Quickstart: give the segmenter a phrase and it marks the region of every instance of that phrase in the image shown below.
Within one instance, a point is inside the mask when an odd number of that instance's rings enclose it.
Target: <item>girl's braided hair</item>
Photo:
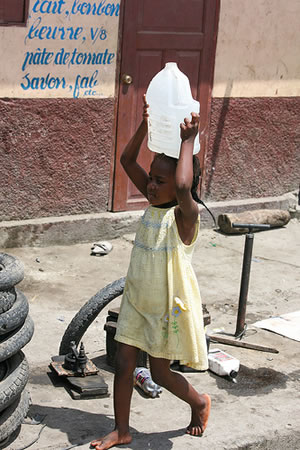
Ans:
[[[201,175],[201,170],[199,160],[194,154],[193,156],[193,180],[191,189],[191,193],[193,198],[197,203],[201,203],[201,199],[200,201],[197,191]]]
[[[196,155],[193,155],[193,179],[192,183],[191,192],[193,199],[198,203],[204,206],[209,213],[213,219],[215,226],[217,227],[216,221],[214,216],[213,214],[205,204],[199,197],[197,191],[201,175],[201,171],[200,164],[199,160]],[[155,155],[155,159],[166,159],[172,161],[176,168],[178,161],[178,159],[168,156],[163,153],[160,153]]]

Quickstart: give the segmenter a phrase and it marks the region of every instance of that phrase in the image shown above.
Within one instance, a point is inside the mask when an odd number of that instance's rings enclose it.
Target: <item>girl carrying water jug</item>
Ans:
[[[121,163],[127,174],[136,187],[148,200],[150,204],[141,219],[134,244],[122,299],[115,339],[118,343],[114,383],[115,428],[109,434],[92,442],[91,446],[98,450],[104,450],[120,444],[129,444],[132,439],[129,429],[129,419],[131,398],[133,389],[133,375],[139,350],[147,352],[153,381],[190,405],[191,416],[185,432],[193,436],[201,436],[206,428],[210,412],[211,402],[210,396],[205,393],[198,393],[181,373],[170,370],[170,361],[179,360],[181,364],[202,371],[208,368],[207,350],[204,329],[201,300],[197,280],[191,264],[192,255],[199,233],[199,213],[196,190],[199,182],[200,170],[198,159],[193,154],[194,143],[199,127],[199,114],[193,112],[190,120],[186,118],[180,126],[181,145],[179,159],[173,158],[162,153],[155,154],[149,174],[141,167],[137,161],[141,145],[147,133],[148,105],[144,96],[144,105],[143,118],[139,127],[125,148],[121,157]]]

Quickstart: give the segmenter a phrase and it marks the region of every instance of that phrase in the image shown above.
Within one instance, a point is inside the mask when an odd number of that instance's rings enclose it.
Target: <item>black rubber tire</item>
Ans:
[[[20,326],[25,320],[27,316],[29,311],[29,307],[27,299],[21,291],[18,290],[16,291],[17,295],[16,300],[11,308],[7,311],[1,314],[0,315],[0,335],[8,333],[14,330]]]
[[[113,282],[102,289],[90,299],[86,302],[74,317],[67,328],[62,338],[59,350],[59,354],[62,355],[69,353],[70,349],[70,344],[73,340],[77,346],[86,330],[95,319],[104,307],[108,305],[113,300],[122,294],[125,286],[125,277],[124,277]]]
[[[15,431],[22,423],[24,419],[27,415],[31,402],[29,393],[25,389],[20,396],[9,406],[0,414],[0,449],[1,447],[1,441],[3,441]]]
[[[27,344],[31,339],[33,335],[34,329],[34,324],[30,316],[28,315],[24,323],[18,328],[12,332],[6,335],[1,337],[0,346],[0,362],[1,362],[9,358],[15,354]]]
[[[23,352],[19,351],[9,359],[1,363],[0,363],[2,375],[0,382],[0,412],[9,406],[21,393],[24,389],[28,380],[29,376],[29,366],[25,356]]]
[[[14,303],[16,299],[16,291],[14,287],[11,288],[6,290],[0,290],[0,314],[7,311],[11,308]]]
[[[21,281],[23,280],[24,276],[24,267],[21,261],[12,256],[5,253],[0,253],[0,290],[5,290],[13,287]]]

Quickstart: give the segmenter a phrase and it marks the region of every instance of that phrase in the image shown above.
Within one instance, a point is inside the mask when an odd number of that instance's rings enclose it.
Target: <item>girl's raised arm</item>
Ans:
[[[148,115],[147,111],[148,105],[146,102],[145,94],[143,98],[144,103],[143,108],[143,118],[141,123],[133,136],[129,142],[126,146],[121,156],[120,161],[129,178],[135,185],[140,192],[147,198],[147,193],[148,175],[146,171],[137,163],[137,158],[139,154],[140,148],[145,137],[147,135],[148,127],[147,123]]]
[[[187,241],[189,241],[188,235],[189,236],[193,235],[194,227],[198,217],[199,212],[198,205],[192,197],[191,191],[193,180],[193,155],[194,141],[198,133],[200,116],[193,112],[191,121],[184,119],[184,123],[180,124],[181,132],[181,138],[182,140],[180,154],[176,170],[175,178],[176,190],[176,194],[178,205],[176,218],[181,238],[187,236]]]

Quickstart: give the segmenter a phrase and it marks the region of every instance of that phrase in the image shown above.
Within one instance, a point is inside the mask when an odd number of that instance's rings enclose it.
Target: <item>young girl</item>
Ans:
[[[150,203],[143,216],[136,235],[122,300],[115,338],[118,342],[114,388],[115,429],[110,434],[91,443],[96,450],[104,450],[120,444],[129,444],[132,439],[129,430],[129,419],[130,405],[133,387],[133,375],[139,349],[148,353],[152,377],[155,382],[189,404],[191,408],[191,420],[186,432],[194,436],[201,436],[207,425],[211,400],[207,394],[199,394],[182,375],[170,370],[170,361],[179,359],[181,364],[200,370],[206,370],[208,366],[201,300],[196,277],[191,265],[192,254],[198,234],[199,222],[199,208],[193,197],[197,198],[196,190],[199,180],[200,171],[197,158],[193,156],[193,148],[199,125],[199,115],[192,112],[192,120],[185,119],[180,126],[182,143],[179,160],[157,153],[152,162],[149,176],[137,162],[140,147],[147,133],[147,104],[144,96],[144,107],[143,120],[121,156],[121,162],[128,176]]]

